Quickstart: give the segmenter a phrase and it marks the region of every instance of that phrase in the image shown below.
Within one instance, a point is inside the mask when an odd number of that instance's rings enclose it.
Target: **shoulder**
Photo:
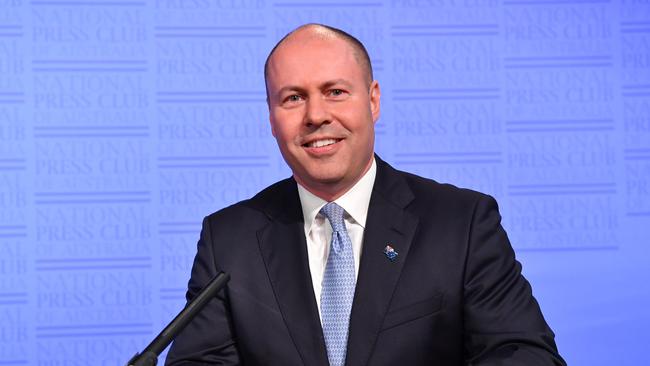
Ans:
[[[245,226],[249,228],[258,227],[267,223],[271,217],[277,214],[283,208],[283,201],[290,200],[293,193],[295,200],[299,200],[295,186],[295,182],[291,177],[277,182],[263,189],[251,198],[236,203],[221,209],[207,216],[205,220],[209,223],[231,228]]]
[[[413,209],[440,210],[451,212],[471,212],[475,210],[476,206],[483,202],[492,203],[496,206],[496,201],[491,196],[474,190],[459,187],[452,184],[438,182],[432,179],[423,177],[412,173],[398,170],[387,164],[382,162],[381,167],[383,171],[382,177],[391,177],[396,180],[403,182],[403,186],[409,191],[412,196],[412,200],[409,206]]]

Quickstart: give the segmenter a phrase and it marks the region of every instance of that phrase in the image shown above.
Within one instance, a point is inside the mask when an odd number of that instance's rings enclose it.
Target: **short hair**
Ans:
[[[287,34],[273,47],[266,59],[264,66],[264,77],[267,96],[268,101],[268,88],[267,83],[269,62],[276,49],[295,33],[306,28],[324,28],[340,39],[349,44],[352,48],[355,59],[366,73],[366,77],[368,78],[368,86],[374,80],[371,61],[368,53],[363,43],[353,36],[343,30],[330,26],[317,23],[309,23],[298,27]]]

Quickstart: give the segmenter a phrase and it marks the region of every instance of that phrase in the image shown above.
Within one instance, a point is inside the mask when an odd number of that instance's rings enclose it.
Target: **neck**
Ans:
[[[294,179],[308,191],[318,197],[328,202],[334,201],[345,194],[348,191],[356,184],[356,180],[353,184],[306,184],[294,176]]]
[[[348,181],[326,182],[313,182],[307,183],[295,175],[293,176],[296,181],[308,191],[318,197],[328,202],[332,202],[342,196],[347,192],[370,170],[374,157],[368,161],[368,163],[365,168],[355,179]]]

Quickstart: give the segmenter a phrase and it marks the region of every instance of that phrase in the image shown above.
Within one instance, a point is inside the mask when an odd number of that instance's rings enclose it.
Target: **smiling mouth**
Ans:
[[[342,139],[322,139],[318,140],[312,141],[303,145],[304,147],[313,148],[317,148],[331,145],[336,143],[340,141]]]

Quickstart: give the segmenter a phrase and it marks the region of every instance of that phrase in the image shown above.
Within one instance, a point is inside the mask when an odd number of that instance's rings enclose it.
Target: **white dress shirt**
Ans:
[[[318,309],[320,316],[320,300],[323,276],[329,254],[332,235],[332,228],[326,217],[318,212],[327,202],[298,184],[298,191],[301,203],[304,221],[304,225],[311,276]],[[345,210],[344,219],[347,231],[352,243],[355,267],[355,277],[358,275],[363,238],[369,203],[376,176],[376,164],[373,156],[371,167],[353,187],[343,195],[334,201]]]

